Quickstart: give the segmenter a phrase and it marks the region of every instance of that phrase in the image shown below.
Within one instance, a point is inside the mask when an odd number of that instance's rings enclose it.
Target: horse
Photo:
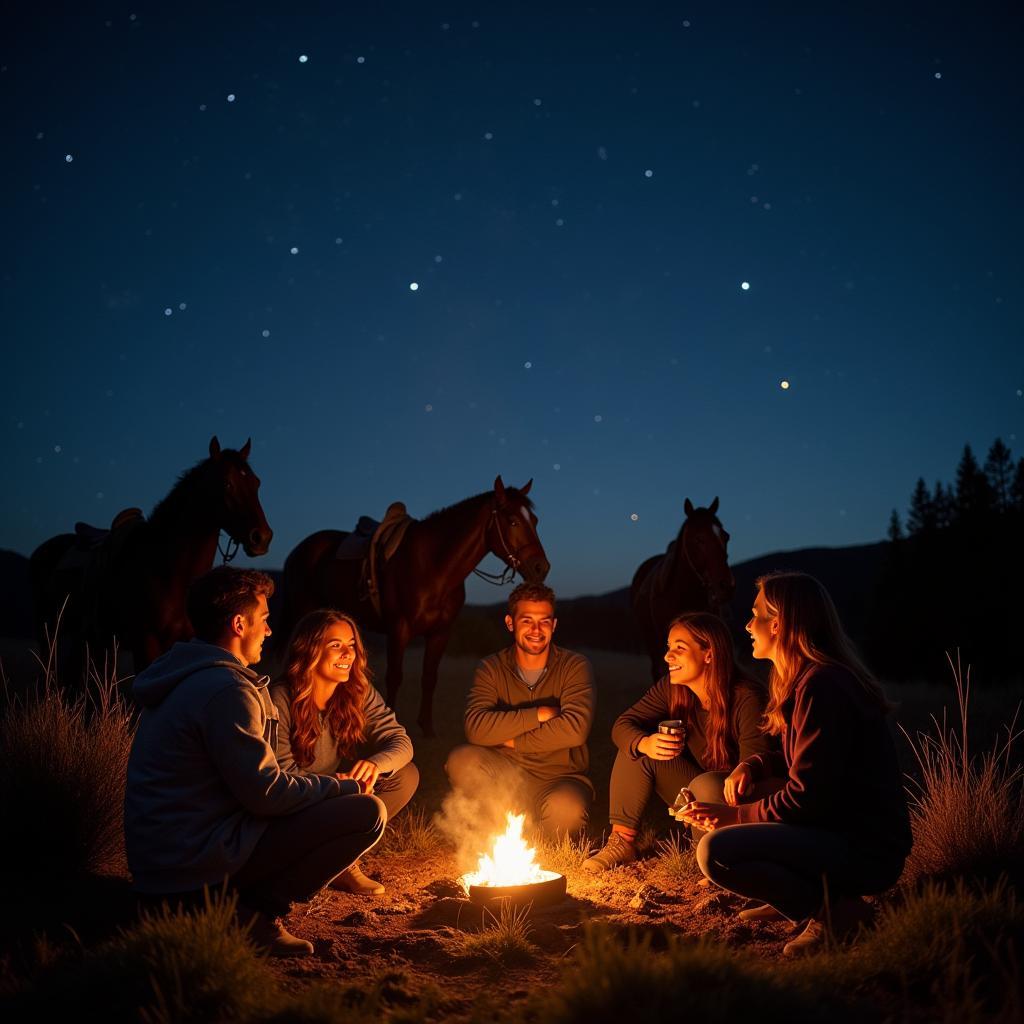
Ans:
[[[512,576],[518,571],[527,582],[542,582],[551,568],[536,531],[537,518],[528,495],[533,481],[520,488],[505,487],[499,474],[492,489],[410,522],[391,557],[381,560],[376,572],[379,613],[363,584],[363,562],[336,557],[341,543],[351,534],[336,530],[321,530],[305,538],[287,555],[283,576],[283,627],[280,635],[286,638],[301,616],[320,607],[333,607],[352,615],[364,627],[387,635],[386,702],[394,708],[403,675],[403,655],[413,637],[425,636],[418,723],[425,736],[434,736],[432,706],[438,671],[455,619],[465,602],[465,580],[489,551],[505,562]]]
[[[61,634],[74,642],[74,668],[81,672],[87,647],[97,664],[118,646],[131,652],[136,674],[177,641],[190,639],[194,633],[186,611],[186,591],[192,581],[212,568],[222,529],[230,537],[223,559],[228,562],[240,545],[251,558],[266,554],[273,536],[258,498],[260,481],[248,464],[251,439],[239,450],[222,449],[215,435],[209,443],[209,456],[182,474],[167,496],[156,505],[147,521],[138,508],[121,511],[107,530],[76,522],[75,533],[59,534],[40,545],[29,558],[36,626],[41,645],[56,636],[58,620]]]
[[[651,557],[638,566],[631,583],[630,601],[642,638],[651,658],[653,679],[658,679],[666,672],[663,658],[668,627],[676,616],[689,611],[707,611],[724,616],[735,590],[735,581],[728,563],[727,547],[729,536],[716,516],[720,500],[716,496],[710,506],[695,508],[688,497],[684,504],[685,519],[677,536],[668,546],[665,554]]]

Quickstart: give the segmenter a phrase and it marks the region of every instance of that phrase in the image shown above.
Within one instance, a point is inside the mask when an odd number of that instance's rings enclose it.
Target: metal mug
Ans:
[[[685,723],[681,720],[662,720],[658,726],[658,732],[665,735],[678,736],[685,738]]]

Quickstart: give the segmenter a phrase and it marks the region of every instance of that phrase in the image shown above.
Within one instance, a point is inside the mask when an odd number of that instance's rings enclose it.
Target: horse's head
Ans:
[[[728,564],[727,548],[729,536],[716,515],[720,501],[716,496],[710,506],[695,508],[689,499],[684,500],[685,518],[681,532],[681,545],[685,557],[707,592],[709,604],[712,611],[720,612],[727,608],[732,599],[735,589],[735,580]]]
[[[542,582],[550,571],[550,566],[536,530],[538,519],[533,510],[533,505],[527,496],[532,485],[532,478],[523,488],[505,487],[499,474],[494,483],[494,504],[487,536],[490,550],[514,570],[519,572],[527,582],[536,583]]]
[[[273,534],[261,506],[258,494],[260,481],[247,462],[251,447],[251,438],[240,450],[222,449],[216,436],[211,439],[208,475],[211,489],[221,506],[220,526],[251,558],[267,553]]]

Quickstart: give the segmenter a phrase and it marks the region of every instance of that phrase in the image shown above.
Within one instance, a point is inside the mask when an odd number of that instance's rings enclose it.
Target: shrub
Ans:
[[[103,677],[93,668],[93,686],[87,695],[69,696],[58,688],[51,664],[38,690],[18,698],[6,690],[0,703],[0,819],[17,841],[3,844],[0,862],[4,878],[15,878],[28,890],[52,880],[68,880],[91,873],[124,871],[123,808],[126,767],[133,734],[130,708],[119,694],[118,683],[112,674]]]
[[[964,677],[959,666],[950,659],[958,700],[959,728],[947,725],[945,711],[941,720],[932,715],[934,734],[919,732],[914,739],[905,733],[913,749],[922,778],[910,786],[910,814],[914,841],[903,878],[909,883],[928,876],[951,876],[965,874],[993,877],[1020,864],[1024,854],[1024,790],[1021,765],[1012,759],[1014,745],[1020,736],[1016,715],[1006,730],[1006,738],[1000,747],[972,757],[969,748],[968,709],[970,694],[970,669]]]
[[[667,935],[664,953],[652,950],[652,934],[629,933],[624,944],[608,929],[589,925],[577,950],[575,962],[564,972],[561,984],[537,999],[536,1015],[541,1024],[620,1024],[624,1020],[674,1020],[684,1014],[687,1019],[726,1020],[755,1019],[759,1020],[814,1021],[820,1020],[827,1003],[814,994],[776,982],[765,965],[739,958],[726,947],[705,941],[687,942],[674,935]],[[837,1021],[843,1018],[836,1005],[830,1014]]]
[[[433,820],[422,807],[409,807],[392,821],[388,822],[384,835],[373,853],[389,856],[412,856],[428,858],[448,849],[448,845]]]
[[[20,996],[24,1009],[40,1017],[58,1019],[61,1015],[119,1021],[175,1022],[254,1019],[267,1013],[279,1000],[275,978],[265,963],[257,958],[247,937],[234,918],[234,899],[209,898],[205,907],[190,912],[165,908],[141,916],[137,924],[78,960],[67,958],[39,974]]]
[[[533,838],[536,851],[536,861],[543,869],[556,872],[567,876],[580,870],[583,862],[590,854],[590,843],[585,834],[574,836],[564,833],[552,838],[538,832]]]
[[[1024,942],[1024,911],[1005,878],[985,888],[972,888],[962,880],[951,886],[928,881],[917,891],[908,893],[904,902],[883,908],[876,927],[846,951],[833,951],[786,968],[787,974],[808,992],[848,991],[872,994],[887,1006],[902,1005],[901,1019],[965,1021],[970,1020],[1012,1019],[1024,1004],[1024,990],[1017,972],[1018,953]]]
[[[650,879],[665,888],[679,888],[697,881],[701,878],[702,874],[697,865],[692,842],[683,831],[670,833],[668,838],[659,840],[656,848],[658,856]]]

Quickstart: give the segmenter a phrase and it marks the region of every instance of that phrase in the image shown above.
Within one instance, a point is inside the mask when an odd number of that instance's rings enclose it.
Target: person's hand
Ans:
[[[560,708],[546,705],[541,705],[536,708],[538,722],[542,724],[558,716],[560,712]]]
[[[678,809],[673,816],[677,820],[705,831],[709,831],[737,824],[739,812],[736,808],[723,804],[694,801]]]
[[[724,783],[724,794],[725,802],[731,806],[735,806],[740,802],[740,798],[749,792],[753,784],[753,772],[748,764],[741,762],[733,770],[726,779]]]
[[[684,741],[683,736],[663,734],[659,732],[646,736],[638,743],[637,748],[639,752],[652,759],[661,761],[670,760],[680,755],[683,749]]]
[[[372,793],[380,773],[380,769],[374,762],[367,760],[358,760],[353,764],[348,773],[351,778],[359,782],[365,793]]]

